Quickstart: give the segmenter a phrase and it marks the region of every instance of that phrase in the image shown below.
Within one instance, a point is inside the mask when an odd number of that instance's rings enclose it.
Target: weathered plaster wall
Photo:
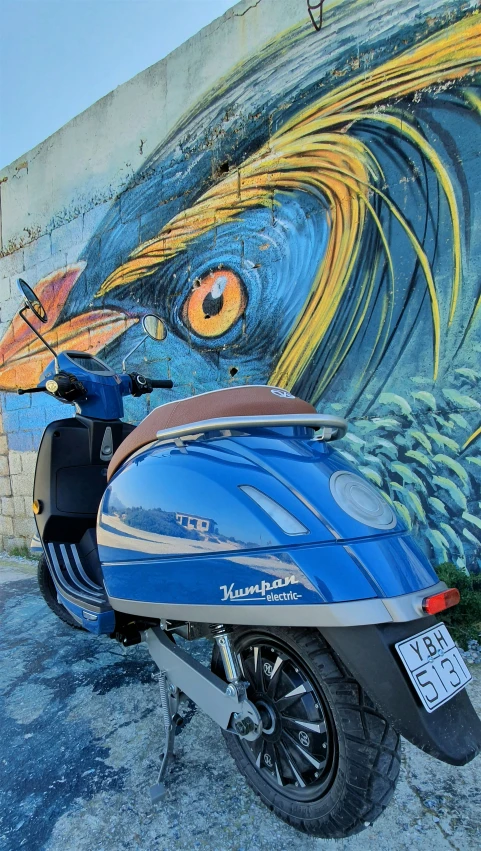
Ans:
[[[481,397],[481,320],[478,265],[481,253],[479,18],[476,0],[417,0],[408,5],[389,0],[327,0],[320,34],[309,23],[305,0],[245,0],[168,57],[106,97],[1,173],[0,381],[4,431],[0,435],[0,482],[3,546],[10,548],[27,539],[31,530],[30,499],[35,453],[43,426],[69,409],[43,396],[15,396],[14,387],[35,383],[47,359],[42,354],[27,358],[30,340],[21,340],[12,319],[20,303],[15,281],[19,274],[38,290],[49,312],[48,338],[62,348],[91,349],[115,365],[139,337],[139,316],[155,308],[170,332],[162,347],[151,343],[133,364],[157,376],[172,376],[178,397],[234,383],[271,382],[292,389],[324,410],[347,415],[353,427],[342,451],[388,494],[437,562],[448,558],[475,571],[480,567]],[[149,400],[130,404],[126,413],[133,422],[166,398],[157,390]]]
[[[238,62],[243,61],[283,28],[286,14],[293,25],[306,18],[304,4],[291,0],[283,0],[282,10],[277,4],[243,0],[168,56],[97,102],[50,137],[0,172],[0,339],[5,335],[21,303],[16,281],[20,275],[36,288],[39,281],[76,262],[106,216],[115,199],[135,178],[140,168],[186,112]],[[44,426],[55,418],[68,416],[71,409],[43,396],[15,396],[8,382],[0,385],[10,391],[0,395],[0,549],[10,550],[29,544],[34,527],[31,505],[36,453]],[[21,367],[18,386],[27,386],[29,373],[25,362]],[[95,350],[87,342],[79,348]],[[9,436],[3,431],[2,412]],[[0,349],[0,364],[5,359]]]

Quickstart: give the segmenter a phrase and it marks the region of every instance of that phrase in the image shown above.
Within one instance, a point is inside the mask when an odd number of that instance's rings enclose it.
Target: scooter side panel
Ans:
[[[416,543],[410,535],[396,535],[394,536],[381,536],[375,539],[355,542],[345,546],[349,552],[366,575],[370,576],[372,580],[378,587],[381,596],[390,597],[405,594],[418,589],[428,587],[438,581],[437,575]]]
[[[270,602],[292,606],[314,603],[330,603],[397,596],[433,586],[438,580],[430,565],[399,523],[384,534],[348,516],[331,497],[328,480],[336,470],[350,469],[341,456],[309,440],[265,433],[251,437],[196,440],[195,444],[178,447],[168,444],[147,449],[128,461],[110,483],[100,509],[97,536],[104,577],[109,597],[126,600],[191,605],[239,605],[242,598],[262,607]],[[290,534],[241,489],[246,485],[256,488],[290,513],[305,527],[300,534]],[[276,599],[267,595],[280,593],[287,595]]]
[[[361,474],[336,450],[335,446],[311,439],[294,439],[277,435],[275,439],[265,433],[254,436],[236,437],[222,442],[225,447],[257,465],[271,476],[283,482],[292,491],[301,493],[306,505],[309,505],[337,540],[348,540],[356,538],[372,537],[381,534],[378,530],[356,519],[344,510],[333,497],[331,489],[331,481],[334,474],[343,471],[354,474],[359,481],[373,488]],[[393,511],[392,514],[397,522],[388,530],[393,533],[407,532],[407,526]],[[374,489],[383,503],[385,497],[379,489]]]
[[[273,475],[235,452],[223,450],[222,441],[211,440],[204,444],[179,448],[171,444],[141,453],[126,463],[112,480],[103,498],[98,519],[97,539],[101,561],[124,561],[151,558],[170,558],[183,555],[203,556],[232,551],[264,549],[275,547],[289,547],[292,543],[334,541],[334,537],[324,524],[293,492]],[[288,534],[240,488],[249,485],[272,499],[302,524],[304,531],[300,534]]]
[[[246,603],[263,608],[270,605],[307,605],[366,599],[376,596],[375,590],[343,548],[333,544],[316,547],[297,547],[290,550],[278,550],[260,553],[226,554],[215,557],[195,557],[167,560],[163,559],[138,562],[134,567],[131,562],[103,564],[103,571],[108,597],[155,603],[174,604],[241,606]]]

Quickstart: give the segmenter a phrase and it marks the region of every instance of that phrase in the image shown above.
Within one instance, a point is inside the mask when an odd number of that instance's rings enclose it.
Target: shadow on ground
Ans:
[[[39,595],[29,562],[4,559],[0,564],[0,692],[3,697],[0,718],[0,845],[4,851],[111,851],[197,849],[208,851],[303,851],[330,846],[351,851],[382,848],[475,851],[481,846],[479,815],[481,808],[480,759],[459,770],[438,762],[405,744],[402,776],[393,802],[384,816],[371,828],[350,840],[328,842],[303,836],[276,819],[257,799],[234,768],[217,727],[201,713],[187,712],[188,721],[177,740],[177,756],[165,802],[156,808],[151,805],[147,789],[156,780],[161,744],[161,724],[155,668],[143,646],[124,649],[106,637],[98,638],[67,627],[50,612]],[[477,709],[481,709],[481,685],[478,670],[471,694]]]

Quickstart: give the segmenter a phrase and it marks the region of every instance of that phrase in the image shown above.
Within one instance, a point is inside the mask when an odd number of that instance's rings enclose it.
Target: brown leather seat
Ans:
[[[292,414],[314,414],[317,410],[308,403],[277,388],[266,386],[240,386],[206,393],[196,396],[165,404],[153,410],[124,440],[113,455],[108,468],[107,477],[108,481],[126,459],[139,449],[155,440],[158,431],[186,424],[214,418],[234,416],[250,416]]]

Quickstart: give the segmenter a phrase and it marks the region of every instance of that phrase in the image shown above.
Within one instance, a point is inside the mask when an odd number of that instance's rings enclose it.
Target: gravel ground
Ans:
[[[478,641],[474,640],[467,641],[467,650],[460,649],[461,654],[467,664],[481,664],[481,645]]]
[[[262,805],[237,772],[214,722],[191,708],[187,713],[188,722],[177,739],[177,755],[165,803],[153,808],[147,789],[156,780],[161,746],[161,724],[155,668],[142,645],[125,650],[106,637],[97,638],[66,627],[50,613],[38,593],[33,576],[35,565],[22,559],[0,558],[0,604],[2,637],[0,644],[0,692],[3,697],[0,720],[0,847],[5,851],[27,848],[31,851],[168,851],[199,849],[206,851],[305,851],[331,846],[348,851],[423,849],[474,851],[481,847],[480,824],[481,800],[481,757],[461,769],[442,764],[404,743],[403,768],[393,803],[375,825],[352,839],[335,842],[309,838],[281,823]],[[472,647],[466,657],[474,678],[468,690],[481,715],[481,648]],[[197,648],[200,657],[205,656],[206,645]]]

